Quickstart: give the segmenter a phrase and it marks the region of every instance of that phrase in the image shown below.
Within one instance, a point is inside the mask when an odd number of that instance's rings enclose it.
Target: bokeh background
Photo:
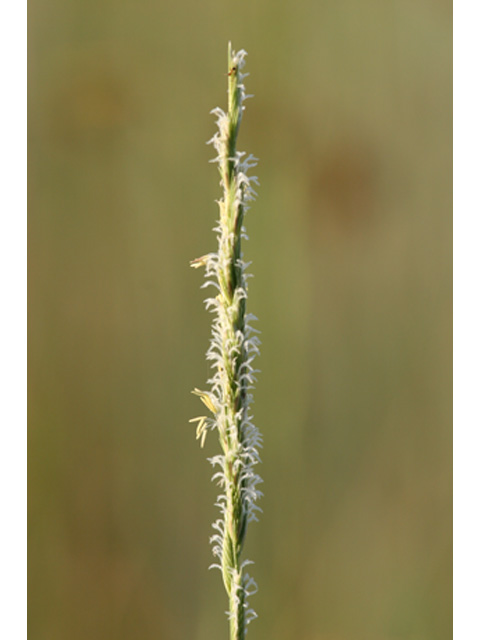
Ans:
[[[226,104],[226,42],[249,51],[247,91],[256,97],[248,102],[238,146],[259,157],[259,197],[245,220],[250,237],[244,256],[253,261],[249,305],[259,320],[263,343],[254,414],[264,437],[262,519],[250,528],[245,555],[254,559],[259,592],[251,601],[259,615],[248,637],[281,640],[443,640],[451,637],[451,30],[451,4],[445,0],[269,0],[236,2],[171,0],[31,0],[29,22],[29,627],[31,640],[209,640],[227,637],[226,602],[219,573],[206,570],[212,560],[209,544],[216,492],[207,458],[219,450],[212,436],[202,452],[188,420],[199,413],[199,402],[189,390],[204,386],[209,373],[205,360],[211,316],[203,308],[202,273],[190,269],[188,261],[213,249],[219,187],[212,149],[204,144],[215,132],[211,108]]]

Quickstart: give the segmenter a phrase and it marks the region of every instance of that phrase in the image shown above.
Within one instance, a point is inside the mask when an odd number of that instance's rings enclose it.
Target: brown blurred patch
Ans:
[[[349,235],[372,223],[375,206],[376,178],[376,164],[371,146],[357,138],[351,137],[347,139],[339,139],[321,156],[314,157],[310,163],[309,189],[311,204],[312,227],[315,232],[332,232],[336,234]]]
[[[104,62],[94,66],[88,63],[84,65],[73,65],[67,70],[68,80],[52,94],[50,114],[52,138],[58,143],[77,146],[82,143],[100,142],[115,137],[121,131],[132,116],[132,99],[131,90],[125,83],[125,75],[121,79],[108,64]]]

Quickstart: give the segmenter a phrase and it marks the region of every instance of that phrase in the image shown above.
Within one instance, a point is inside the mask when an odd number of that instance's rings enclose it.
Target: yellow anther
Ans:
[[[215,415],[217,411],[215,406],[212,401],[211,396],[209,393],[200,390],[195,388],[192,392],[195,395],[199,396],[201,400],[210,411]]]
[[[199,268],[205,266],[206,266],[209,257],[209,253],[205,255],[191,261],[190,262],[190,266],[194,268]]]
[[[196,430],[196,440],[201,439],[200,445],[203,448],[207,434],[207,416],[201,416],[189,420],[190,423],[198,422]]]

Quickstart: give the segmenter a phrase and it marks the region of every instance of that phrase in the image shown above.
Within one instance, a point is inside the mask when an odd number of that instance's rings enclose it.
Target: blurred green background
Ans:
[[[285,640],[443,640],[451,637],[451,30],[451,4],[445,0],[203,1],[31,0],[29,22],[29,358],[29,627],[31,640],[208,640],[227,637],[226,601],[219,573],[206,570],[212,560],[209,545],[216,493],[206,456],[219,451],[212,436],[202,452],[187,419],[199,414],[199,402],[189,390],[204,386],[209,373],[205,360],[211,317],[203,308],[202,273],[189,269],[189,260],[214,249],[215,200],[220,194],[212,148],[205,145],[215,130],[211,108],[226,105],[226,42],[249,51],[247,91],[256,97],[248,102],[238,146],[259,157],[260,196],[248,214],[245,259],[253,261],[248,308],[259,317],[263,343],[254,414],[264,437],[262,518],[249,531],[245,555],[255,560],[254,574],[261,590],[251,601],[260,617],[250,627],[249,638]]]

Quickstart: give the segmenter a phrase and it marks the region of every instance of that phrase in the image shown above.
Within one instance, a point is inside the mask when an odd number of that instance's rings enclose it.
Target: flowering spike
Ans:
[[[256,519],[256,513],[261,509],[254,503],[262,495],[255,486],[262,481],[253,469],[260,460],[258,450],[261,446],[261,435],[253,423],[249,408],[253,398],[249,392],[255,379],[252,363],[259,350],[259,341],[250,323],[256,317],[246,313],[248,264],[244,262],[241,243],[247,237],[243,222],[249,204],[256,196],[252,184],[258,185],[258,178],[248,176],[248,171],[257,165],[257,158],[236,150],[236,142],[244,108],[243,102],[247,97],[243,81],[248,74],[242,72],[245,62],[246,51],[234,52],[229,42],[228,53],[228,108],[226,112],[219,108],[213,110],[218,130],[209,142],[215,149],[223,196],[219,201],[219,220],[214,229],[218,240],[218,252],[207,254],[190,263],[194,268],[206,266],[206,280],[203,287],[213,286],[218,292],[205,301],[207,309],[214,313],[211,342],[207,354],[215,373],[209,381],[210,391],[193,390],[213,414],[213,418],[199,417],[192,420],[197,423],[197,437],[203,446],[208,427],[217,428],[222,454],[209,458],[212,465],[218,468],[212,478],[223,490],[216,503],[222,517],[213,524],[216,533],[212,537],[213,553],[221,562],[213,566],[221,569],[229,600],[230,640],[245,640],[246,626],[257,615],[248,605],[247,599],[256,589],[255,583],[243,569],[251,562],[240,559],[248,523]]]

